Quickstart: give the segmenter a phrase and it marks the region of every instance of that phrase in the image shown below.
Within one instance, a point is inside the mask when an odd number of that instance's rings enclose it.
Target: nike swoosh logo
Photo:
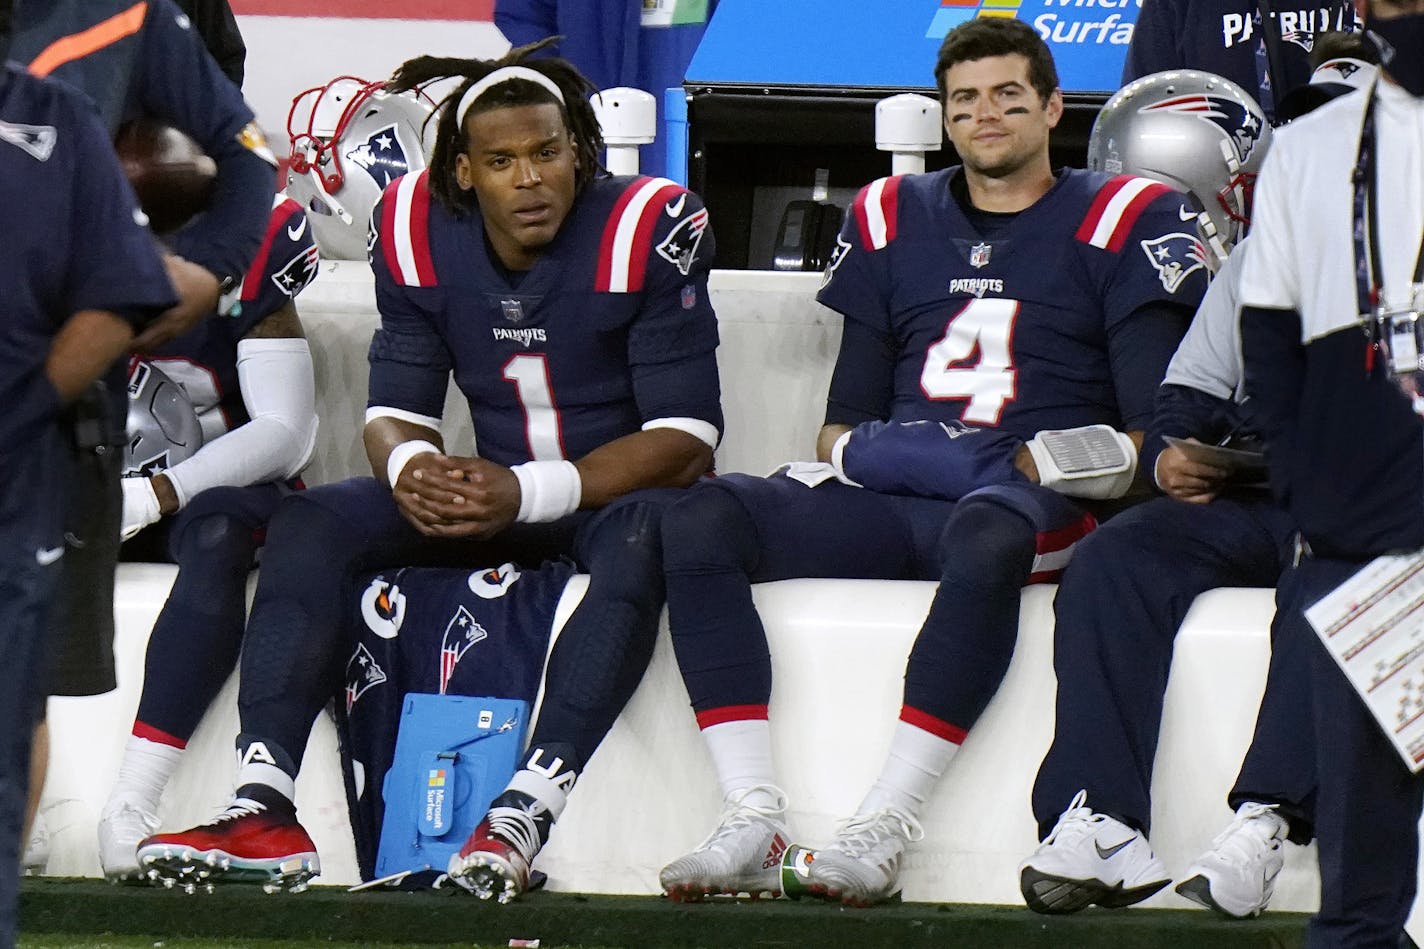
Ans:
[[[305,232],[307,225],[307,219],[303,216],[299,225],[294,228],[290,227],[286,230],[289,237],[293,242],[299,240]]]
[[[64,546],[58,546],[53,548],[43,549],[37,549],[35,555],[36,560],[40,565],[45,566],[51,565],[61,558],[64,552]]]
[[[1183,205],[1179,210],[1179,219],[1185,222],[1192,221],[1196,221],[1200,217],[1198,213],[1190,210]]]
[[[685,192],[678,196],[677,200],[668,204],[665,209],[669,217],[676,219],[680,216],[684,208],[687,195]]]
[[[1105,860],[1109,859],[1128,846],[1133,842],[1134,838],[1130,837],[1120,843],[1109,848],[1105,849],[1094,840],[1094,844],[1096,851],[1100,859]]]

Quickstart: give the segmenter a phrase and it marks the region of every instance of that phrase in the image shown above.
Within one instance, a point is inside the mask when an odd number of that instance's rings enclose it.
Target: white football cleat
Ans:
[[[1020,867],[1021,892],[1029,908],[1043,914],[1064,914],[1076,912],[1092,904],[1112,908],[1128,906],[1150,897],[1171,882],[1162,864],[1153,854],[1144,834],[1111,817],[1091,811],[1086,805],[1086,791],[1078,791],[1044,842]]]
[[[1248,802],[1239,807],[1231,824],[1214,839],[1212,848],[1197,859],[1186,871],[1186,878],[1174,888],[1185,898],[1233,918],[1245,918],[1257,916],[1266,908],[1272,896],[1275,881],[1284,864],[1283,846],[1289,830],[1288,822],[1275,812],[1276,805]]]
[[[114,796],[109,799],[101,813],[98,825],[99,856],[104,877],[112,883],[144,880],[145,875],[139,868],[137,850],[140,842],[157,832],[159,825],[158,815],[138,800],[123,796]]]
[[[831,844],[821,849],[802,853],[807,889],[818,896],[852,906],[864,907],[890,899],[899,892],[898,880],[901,860],[909,843],[923,838],[924,834],[919,822],[911,815],[895,808],[884,808],[867,814],[857,815],[844,823]]]
[[[735,792],[727,798],[717,825],[710,835],[692,852],[668,864],[660,873],[660,884],[667,895],[675,901],[696,901],[707,895],[734,895],[745,893],[754,899],[763,894],[780,895],[780,861],[790,842],[784,815],[787,799],[780,789],[765,784]],[[774,806],[747,803],[747,798],[757,792],[767,792],[774,797]]]

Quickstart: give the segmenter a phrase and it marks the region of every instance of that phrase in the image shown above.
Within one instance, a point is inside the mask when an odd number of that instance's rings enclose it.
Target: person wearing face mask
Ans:
[[[1300,529],[1291,592],[1279,605],[1296,618],[1377,557],[1424,549],[1424,423],[1419,416],[1419,371],[1408,338],[1424,302],[1424,35],[1424,0],[1360,0],[1367,34],[1380,53],[1381,79],[1365,92],[1337,99],[1279,131],[1254,193],[1252,253],[1244,262],[1240,291],[1245,384],[1267,442],[1273,488]],[[1417,824],[1424,799],[1424,780],[1405,766],[1386,735],[1318,639],[1297,622],[1309,642],[1318,787],[1315,828],[1318,844],[1322,902],[1306,933],[1308,948],[1394,949],[1415,895],[1418,854]]]

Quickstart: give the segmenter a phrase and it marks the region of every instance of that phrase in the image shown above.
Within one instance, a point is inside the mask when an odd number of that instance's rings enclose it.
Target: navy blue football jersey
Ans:
[[[1273,22],[1262,28],[1256,0],[1146,0],[1141,4],[1124,65],[1123,85],[1145,75],[1170,69],[1191,68],[1214,73],[1230,80],[1257,99],[1269,116],[1287,92],[1310,81],[1309,56],[1317,33],[1324,31],[1350,31],[1358,28],[1352,3],[1335,0],[1320,3],[1274,4]],[[1285,88],[1279,91],[1271,88],[1271,73],[1266,64],[1265,34],[1272,29],[1281,37],[1276,72]]]
[[[346,620],[354,646],[347,663],[343,690],[336,700],[352,824],[363,878],[371,878],[385,809],[380,791],[394,754],[402,704],[406,693],[487,696],[535,701],[540,685],[557,605],[574,567],[566,561],[550,561],[535,569],[520,569],[511,564],[473,571],[448,568],[403,568],[362,576],[353,585],[352,613]]]
[[[1176,328],[1152,379],[1126,381],[1123,366],[1132,360],[1112,351],[1113,338],[1175,305],[1188,314],[1199,304],[1208,282],[1205,254],[1191,223],[1182,220],[1183,196],[1164,185],[1142,178],[1066,170],[1044,196],[984,238],[967,217],[949,188],[957,167],[929,174],[881,179],[863,189],[850,208],[818,299],[881,345],[841,352],[836,373],[886,372],[882,405],[836,406],[827,421],[926,420],[999,428],[1025,441],[1040,431],[1098,424],[1145,427],[1155,390],[1180,331]],[[1127,387],[1141,411],[1125,419]]]
[[[257,324],[289,303],[316,277],[319,263],[318,252],[302,207],[280,193],[276,198],[263,242],[241,285],[238,303],[230,315],[214,315],[202,321],[192,330],[157,350],[150,358],[187,392],[197,410],[206,443],[250,420],[240,391],[237,367],[237,345]]]
[[[44,375],[44,363],[55,333],[75,312],[104,309],[133,320],[137,327],[177,301],[153,242],[103,130],[88,105],[59,83],[39,80],[12,66],[0,65],[0,206],[5,209],[6,252],[0,256],[0,296],[4,330],[0,334],[0,403],[6,407],[0,427],[0,444],[13,447],[37,425],[51,420],[59,408],[56,394]]]
[[[592,180],[581,190],[554,241],[514,288],[491,259],[478,210],[458,217],[430,197],[426,171],[393,182],[375,210],[371,258],[381,323],[372,341],[369,405],[391,408],[433,421],[441,416],[450,372],[470,404],[479,456],[507,466],[531,460],[575,459],[658,418],[694,418],[721,428],[720,395],[715,384],[694,384],[677,376],[680,363],[712,354],[718,343],[716,320],[708,298],[707,273],[715,251],[706,211],[698,197],[666,179],[609,177]]]

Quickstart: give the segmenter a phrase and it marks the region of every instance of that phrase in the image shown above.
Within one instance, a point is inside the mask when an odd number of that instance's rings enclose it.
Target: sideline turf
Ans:
[[[290,945],[318,945],[331,940],[364,945],[477,945],[503,949],[511,938],[541,940],[541,947],[609,947],[613,949],[776,949],[801,946],[828,949],[1248,949],[1300,949],[1306,916],[1273,912],[1253,921],[1227,921],[1197,910],[1089,910],[1069,917],[1044,917],[1016,907],[906,903],[850,911],[816,902],[777,901],[680,905],[660,898],[535,893],[507,906],[480,902],[463,893],[346,893],[343,889],[315,887],[305,894],[264,895],[258,887],[229,886],[209,895],[107,885],[96,880],[27,879],[21,885],[21,925],[28,934],[75,934],[92,940],[108,934],[194,936],[227,941],[208,945],[261,945],[260,940],[287,940]]]

